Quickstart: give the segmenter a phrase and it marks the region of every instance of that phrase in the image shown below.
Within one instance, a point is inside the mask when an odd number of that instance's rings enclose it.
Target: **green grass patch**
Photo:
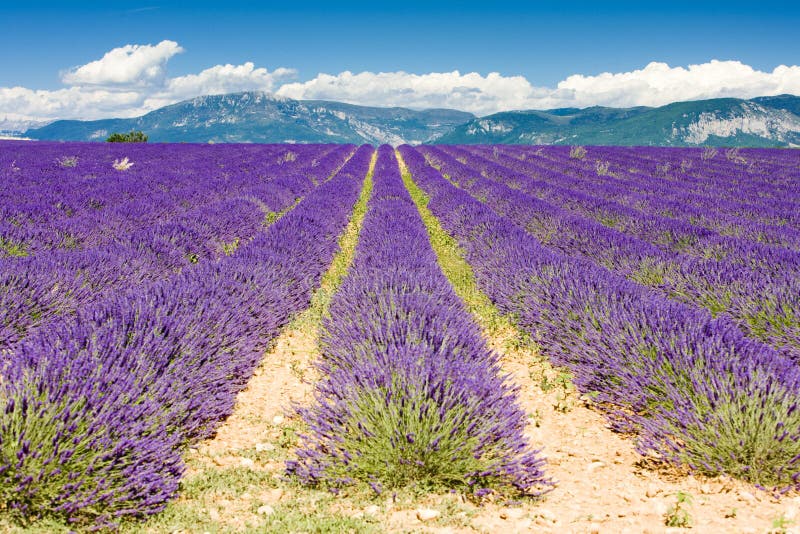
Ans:
[[[455,239],[444,230],[438,220],[428,208],[429,197],[415,184],[399,153],[396,154],[400,164],[403,181],[419,211],[427,230],[431,244],[437,256],[439,265],[458,295],[486,333],[491,336],[496,336],[513,331],[518,342],[531,348],[533,344],[529,337],[518,331],[510,317],[503,315],[485,294],[478,288],[473,269],[466,260],[464,252]]]
[[[355,251],[359,236],[367,210],[367,204],[372,195],[374,169],[377,158],[377,152],[374,152],[363,186],[353,210],[350,220],[345,230],[338,240],[340,250],[335,256],[330,266],[321,278],[320,287],[314,292],[308,312],[302,315],[304,324],[300,325],[318,330],[323,316],[327,311],[333,295],[340,286],[354,259]]]
[[[12,257],[23,257],[28,255],[24,245],[0,237],[0,250],[4,255]]]

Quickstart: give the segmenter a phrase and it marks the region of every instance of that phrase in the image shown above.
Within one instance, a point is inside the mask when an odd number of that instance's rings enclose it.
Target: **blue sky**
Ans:
[[[552,84],[571,74],[630,70],[658,60],[679,66],[716,59],[736,59],[763,70],[800,61],[800,3],[784,2],[552,2],[435,2],[435,8],[427,2],[237,2],[131,2],[123,9],[120,2],[2,2],[0,48],[20,52],[4,55],[0,63],[0,85],[25,85],[51,89],[59,86],[58,71],[94,59],[109,49],[131,43],[148,43],[170,38],[189,51],[170,65],[175,74],[186,74],[214,64],[250,61],[270,69],[285,66],[297,69],[302,80],[321,72],[402,70],[417,72],[452,70],[521,74],[536,84]]]
[[[453,72],[521,76],[534,88],[553,88],[571,75],[593,76],[604,72],[624,73],[642,69],[652,62],[663,62],[674,68],[705,64],[712,60],[737,61],[759,72],[771,72],[776,66],[800,64],[800,3],[762,1],[758,2],[538,2],[421,2],[247,2],[233,1],[197,2],[128,2],[124,8],[117,2],[1,2],[0,7],[0,49],[13,52],[0,55],[0,89],[18,86],[31,90],[64,90],[64,72],[102,58],[108,51],[129,45],[155,45],[166,40],[176,42],[182,51],[166,58],[169,78],[195,74],[216,65],[253,63],[254,67],[273,71],[281,67],[293,69],[293,82],[311,81],[320,73],[403,72],[417,74]],[[324,90],[286,90],[288,96],[340,95],[329,87]],[[365,98],[359,91],[350,100]],[[0,120],[4,111],[0,98]]]

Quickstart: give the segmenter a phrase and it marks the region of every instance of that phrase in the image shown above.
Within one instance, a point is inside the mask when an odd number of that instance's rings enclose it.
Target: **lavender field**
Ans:
[[[531,439],[517,381],[506,372],[473,310],[454,287],[456,277],[439,252],[446,238],[469,267],[468,281],[546,359],[653,465],[705,477],[725,476],[747,483],[775,498],[800,491],[800,158],[798,150],[586,147],[461,146],[247,145],[132,145],[8,142],[0,142],[0,509],[18,525],[49,519],[78,528],[117,528],[158,514],[180,495],[189,451],[212,437],[236,409],[236,400],[289,323],[312,305],[327,272],[341,264],[343,271],[321,312],[311,397],[301,406],[286,406],[301,426],[280,482],[339,493],[358,486],[380,496],[411,485],[432,492],[453,490],[474,502],[493,500],[542,502],[558,487],[546,459],[548,440]],[[353,251],[342,245],[347,228],[355,228]]]

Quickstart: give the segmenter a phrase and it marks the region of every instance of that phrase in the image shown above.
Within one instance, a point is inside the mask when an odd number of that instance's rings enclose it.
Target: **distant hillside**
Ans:
[[[477,143],[692,146],[696,145],[800,147],[800,96],[785,95],[744,100],[729,98],[674,103],[656,108],[643,107],[625,108],[592,107],[583,109],[567,108],[542,111],[515,111],[499,113],[480,118],[465,112],[443,109],[417,111],[404,108],[367,107],[327,101],[300,101],[276,97],[260,92],[241,93],[199,97],[159,109],[137,118],[90,121],[64,120],[26,131],[24,135],[33,139],[58,140],[102,141],[112,132],[143,130],[153,142],[309,142],[417,144],[423,143],[473,144]]]
[[[97,141],[105,139],[110,133],[142,129],[153,142],[209,142],[316,143],[320,142],[394,144],[427,142],[474,118],[473,114],[452,110],[431,110],[417,111],[401,108],[375,108],[323,101],[300,101],[275,97],[259,91],[223,95],[203,96],[158,109],[139,118],[88,121],[62,120],[25,132],[25,136],[43,140]]]
[[[457,144],[494,143],[525,144],[638,145],[684,146],[703,145],[734,146],[800,146],[800,97],[789,95],[762,97],[747,100],[728,98],[674,103],[657,108],[639,107],[623,109],[601,107],[559,109],[544,111],[523,111],[503,112],[472,120],[455,128],[436,140],[437,143]]]

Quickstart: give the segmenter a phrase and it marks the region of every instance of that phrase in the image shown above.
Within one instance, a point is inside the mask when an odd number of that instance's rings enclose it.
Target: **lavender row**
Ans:
[[[657,176],[680,190],[705,196],[709,195],[734,201],[746,200],[757,205],[772,206],[774,202],[791,202],[785,206],[791,208],[792,198],[797,198],[798,190],[797,156],[788,152],[783,165],[777,166],[771,163],[777,151],[771,150],[741,152],[737,150],[728,150],[718,156],[712,149],[712,157],[708,157],[709,150],[692,148],[678,149],[650,147],[592,147],[587,150],[586,157],[579,159],[569,157],[569,151],[561,147],[542,150],[540,161],[552,160],[558,166],[566,166],[590,171],[594,170],[596,161],[607,161],[614,172],[639,174],[643,176]]]
[[[795,186],[772,190],[760,180],[771,171],[767,169],[744,173],[737,165],[730,169],[712,183],[693,187],[694,177],[679,168],[674,168],[669,161],[655,164],[655,171],[651,165],[644,165],[644,169],[639,168],[642,162],[635,151],[610,152],[592,147],[592,161],[583,162],[585,176],[595,175],[600,162],[617,161],[616,170],[604,172],[606,179],[613,180],[617,177],[643,185],[646,193],[689,207],[708,213],[707,222],[723,219],[715,224],[731,224],[731,230],[750,224],[760,224],[768,238],[770,233],[778,233],[788,225],[797,226],[796,212],[800,193],[797,189],[798,176],[796,171],[785,179],[793,181]],[[554,165],[567,169],[574,160],[561,160]],[[683,160],[684,165],[691,160]]]
[[[340,154],[324,158],[315,170],[320,176],[314,180],[302,175],[290,175],[237,191],[231,197],[191,211],[174,220],[143,228],[108,245],[68,252],[60,251],[14,260],[0,258],[0,352],[7,351],[27,335],[31,328],[48,328],[48,324],[59,316],[72,313],[79,307],[90,305],[110,293],[128,287],[141,287],[176,276],[180,272],[201,262],[212,261],[231,252],[254,236],[264,224],[266,211],[272,213],[283,210],[315,187],[315,183],[327,179],[340,165],[342,157],[351,152],[351,147],[343,147]]]
[[[693,176],[681,173],[679,177],[671,177],[664,163],[657,165],[655,172],[643,172],[635,167],[636,162],[620,161],[616,169],[610,166],[610,161],[594,159],[577,160],[549,149],[541,151],[542,158],[536,158],[537,163],[553,158],[549,165],[551,169],[562,172],[567,168],[572,172],[596,175],[598,168],[608,164],[607,173],[631,175],[636,179],[664,182],[669,188],[668,194],[670,199],[705,209],[710,209],[721,215],[731,215],[772,226],[790,225],[795,228],[800,227],[800,219],[797,214],[797,192],[783,194],[776,197],[777,193],[773,192],[771,197],[758,182],[758,178],[751,173],[737,176],[735,167],[710,184],[691,185]],[[591,147],[594,154],[598,147]]]
[[[608,201],[602,200],[580,190],[561,187],[557,180],[564,180],[563,175],[556,173],[548,180],[536,179],[460,149],[460,159],[469,163],[468,167],[478,169],[484,175],[554,204],[597,220],[607,226],[623,229],[627,233],[659,246],[667,252],[691,254],[700,258],[722,260],[767,274],[800,273],[800,252],[720,235],[710,230],[696,227],[689,223],[649,214]],[[426,154],[443,154],[445,152],[425,146]],[[450,147],[449,152],[458,151]]]
[[[800,487],[800,412],[796,393],[800,385],[800,367],[763,344],[745,338],[730,322],[712,318],[708,312],[675,302],[582,259],[572,258],[543,247],[538,241],[467,194],[455,188],[410,147],[400,148],[416,182],[430,195],[430,209],[465,249],[480,288],[504,311],[515,316],[522,327],[531,333],[551,360],[570,369],[580,390],[594,395],[618,429],[637,433],[637,448],[643,453],[708,474],[727,474],[778,492]]]
[[[42,159],[17,163],[26,167],[1,178],[5,186],[0,199],[0,240],[7,255],[26,255],[55,248],[72,249],[85,246],[95,246],[157,220],[163,221],[209,202],[221,200],[221,191],[231,194],[237,191],[288,173],[300,173],[332,148],[324,145],[314,146],[305,159],[288,162],[274,156],[274,147],[268,147],[257,152],[240,148],[236,151],[182,146],[165,151],[163,147],[150,148],[132,147],[127,152],[133,159],[135,165],[126,171],[114,170],[103,146],[74,143],[30,147],[28,151]],[[65,168],[55,160],[48,162],[47,157],[54,149],[64,153],[77,153],[74,166]],[[0,152],[6,159],[21,152],[0,144]],[[226,168],[228,161],[243,160],[235,170]],[[262,161],[247,161],[261,155]]]
[[[496,212],[506,217],[546,246],[570,256],[582,257],[640,284],[654,288],[668,297],[696,306],[706,307],[714,314],[727,314],[745,334],[767,343],[800,363],[800,279],[792,273],[762,274],[725,261],[709,261],[663,251],[650,243],[609,228],[595,221],[570,212],[502,184],[476,175],[465,166],[445,156],[440,156],[437,160],[450,180],[474,197],[484,201]]]
[[[678,192],[680,184],[664,180],[662,176],[639,175],[629,172],[602,171],[599,175],[596,168],[582,173],[573,173],[564,165],[558,171],[548,168],[544,171],[534,163],[535,157],[528,157],[528,151],[518,150],[507,154],[478,148],[471,151],[511,169],[545,180],[552,177],[558,186],[586,191],[591,190],[593,194],[625,207],[635,216],[635,210],[652,216],[653,224],[671,224],[666,218],[690,222],[681,224],[688,230],[680,236],[687,236],[693,239],[719,240],[718,234],[744,239],[748,241],[800,250],[800,230],[785,225],[767,224],[715,210],[712,195],[692,203],[686,202]],[[619,220],[614,216],[605,216],[599,212],[595,217],[602,217],[610,224],[623,230],[627,227],[625,219]],[[673,247],[678,244],[673,236]],[[703,232],[704,228],[713,232]],[[712,242],[705,247],[710,248]]]
[[[487,347],[481,333],[439,267],[422,220],[401,179],[393,149],[381,146],[374,176],[374,188],[351,269],[331,303],[330,314],[324,321],[321,340],[323,357],[317,365],[322,377],[315,390],[315,405],[301,411],[311,431],[288,470],[307,483],[325,485],[334,489],[358,479],[369,483],[376,492],[404,485],[457,488],[481,496],[491,492],[538,495],[552,486],[542,472],[542,461],[529,449],[524,436],[525,414],[515,401],[515,390],[501,373],[497,356]]]
[[[243,388],[270,342],[292,315],[308,306],[311,293],[338,248],[337,239],[348,220],[371,159],[372,147],[362,147],[334,178],[313,191],[298,206],[229,257],[203,263],[168,283],[112,295],[24,342],[6,362],[0,382],[0,506],[10,514],[28,520],[39,517],[55,517],[76,525],[112,526],[124,517],[139,517],[159,512],[176,493],[183,466],[180,455],[186,444],[209,435],[232,410],[237,392]]]
[[[642,211],[640,205],[629,207],[609,199],[603,199],[604,193],[610,187],[605,184],[587,185],[583,179],[566,176],[563,171],[549,171],[545,174],[537,172],[534,177],[529,174],[531,170],[520,172],[511,169],[516,166],[507,160],[501,165],[469,153],[466,157],[472,166],[479,168],[491,178],[502,180],[531,194],[571,210],[578,211],[601,222],[651,242],[669,251],[694,254],[699,257],[718,259],[722,258],[758,269],[793,269],[800,263],[800,252],[743,238],[721,235],[713,230],[696,225],[697,220],[666,217],[661,214],[673,215],[669,210],[673,203],[655,199],[653,209]],[[779,229],[774,234],[790,240],[799,232],[792,229],[785,231]],[[747,232],[752,236],[759,236],[763,225],[755,225]],[[625,194],[629,191],[626,187],[616,188],[616,193]],[[662,192],[664,198],[669,194]]]
[[[0,176],[6,186],[0,194],[4,216],[19,222],[46,223],[92,211],[92,199],[102,198],[105,205],[110,207],[137,198],[144,198],[158,191],[166,192],[195,183],[198,173],[208,181],[224,181],[241,176],[253,175],[260,179],[269,177],[267,171],[297,157],[296,153],[290,158],[286,157],[293,151],[278,145],[220,145],[216,146],[180,145],[113,145],[78,143],[21,143],[7,141],[0,143]],[[125,172],[114,171],[112,164],[121,155],[132,156],[134,165]],[[313,157],[335,149],[333,145],[310,145],[304,148],[307,156]],[[308,165],[312,158],[298,160],[298,165]],[[159,169],[161,173],[153,173],[153,169]]]
[[[722,188],[731,193],[733,199],[740,198],[735,195],[741,186],[754,193],[751,198],[770,198],[781,200],[788,197],[797,198],[800,188],[797,179],[800,174],[798,167],[798,156],[795,152],[766,149],[689,149],[667,150],[651,147],[620,152],[627,159],[631,159],[641,164],[645,171],[661,172],[682,181],[690,180],[700,183],[708,183],[718,189]]]
[[[485,159],[476,154],[468,154],[468,159],[462,155],[466,152],[452,147],[447,151],[462,154],[459,159],[482,171],[484,175],[554,204],[594,219],[605,225],[650,242],[669,252],[692,254],[700,258],[722,260],[772,275],[787,273],[800,274],[800,252],[753,242],[743,239],[720,235],[713,231],[683,221],[660,216],[658,206],[644,212],[609,200],[599,199],[594,195],[605,196],[608,189],[623,195],[628,191],[623,187],[609,187],[604,184],[591,184],[579,179],[574,179],[556,171],[549,171],[547,178],[537,172],[537,178],[518,172],[519,168],[507,160],[520,161],[505,157],[502,165]],[[792,239],[798,232],[791,230],[784,235]],[[592,194],[584,193],[581,189],[592,189]],[[655,200],[662,209],[667,210],[660,201]]]
[[[164,151],[162,147],[131,147],[127,153],[135,158],[135,166],[124,172],[114,170],[104,145],[68,144],[21,145],[7,142],[0,153],[5,159],[15,157],[15,171],[2,177],[5,186],[0,204],[2,211],[3,238],[8,242],[14,243],[26,254],[41,248],[73,248],[81,243],[84,233],[96,232],[107,223],[115,224],[122,213],[116,210],[129,210],[125,223],[145,222],[151,214],[155,217],[170,217],[186,205],[198,205],[219,197],[198,195],[223,190],[224,182],[216,161],[208,157],[194,157],[201,152],[180,146],[177,158]],[[52,157],[52,153],[80,153],[72,157],[70,166],[65,167]],[[205,180],[196,180],[194,175],[199,172],[205,163]],[[249,178],[244,173],[235,178]],[[204,192],[197,188],[209,185]]]

